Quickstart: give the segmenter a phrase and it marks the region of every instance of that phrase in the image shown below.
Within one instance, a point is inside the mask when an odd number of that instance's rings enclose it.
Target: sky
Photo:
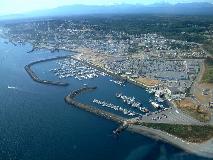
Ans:
[[[208,2],[213,3],[213,0],[0,0],[0,16],[13,14],[22,13],[38,10],[48,9],[66,5],[82,4],[89,5],[104,5],[121,4],[125,3],[126,4],[144,4],[163,3],[161,2],[170,3],[178,3],[183,2],[181,3],[196,2]]]

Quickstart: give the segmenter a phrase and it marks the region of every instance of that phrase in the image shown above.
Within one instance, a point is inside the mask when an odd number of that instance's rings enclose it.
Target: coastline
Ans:
[[[122,125],[116,130],[120,129],[119,132],[123,130],[123,129],[127,129],[128,131],[146,136],[156,140],[160,140],[173,145],[186,151],[187,152],[195,154],[199,156],[201,156],[209,158],[213,158],[213,151],[211,150],[211,143],[213,139],[207,140],[210,144],[210,145],[203,143],[193,143],[182,140],[182,139],[163,131],[156,129],[150,128],[143,126],[137,124],[137,121],[129,121],[129,119],[126,119],[112,113],[105,111],[101,109],[96,109],[95,107],[85,104],[82,103],[75,100],[75,96],[76,96],[82,93],[82,92],[89,91],[96,89],[95,87],[84,87],[86,88],[81,88],[77,90],[72,92],[66,96],[65,97],[65,102],[74,107],[81,109],[85,111],[115,122]]]
[[[165,132],[158,130],[146,127],[140,128],[138,126],[134,125],[127,127],[127,130],[132,132],[144,135],[157,140],[161,140],[183,149],[188,152],[193,153],[197,155],[206,157],[213,158],[213,155],[210,153],[201,151],[198,146],[200,145],[198,143],[195,147],[194,144],[188,144],[190,145],[186,144],[189,142],[182,142],[181,139],[177,139],[177,137],[171,135]],[[89,65],[98,69],[98,68],[112,76],[115,76],[123,79],[123,77],[122,77],[106,70],[98,66],[95,66],[91,64],[84,61],[78,60],[80,59],[75,59],[80,61],[81,61],[81,62],[89,64]],[[134,81],[125,78],[125,80],[140,87],[147,88],[151,87],[150,86],[146,86],[142,84],[140,84]],[[49,61],[58,59],[61,57],[56,57],[56,58],[45,60],[41,60],[41,62]],[[33,62],[33,64],[36,64],[36,62]],[[70,57],[68,58],[72,58],[74,57]],[[190,147],[188,146],[193,145]]]

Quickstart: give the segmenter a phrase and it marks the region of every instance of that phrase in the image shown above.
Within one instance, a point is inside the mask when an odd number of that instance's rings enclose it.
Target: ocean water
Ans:
[[[33,81],[28,75],[24,69],[25,65],[37,60],[63,55],[73,54],[63,51],[52,53],[46,50],[42,50],[31,53],[26,52],[32,49],[30,44],[15,46],[9,43],[5,43],[6,39],[0,39],[0,159],[5,160],[84,160],[153,160],[164,160],[169,159],[173,160],[198,159],[206,159],[185,152],[182,150],[168,144],[148,138],[144,136],[125,131],[119,137],[115,137],[111,132],[118,126],[114,123],[68,105],[64,101],[64,97],[72,90],[79,88],[85,83],[92,86],[98,86],[97,91],[79,96],[78,99],[86,103],[92,104],[92,99],[97,98],[111,102],[120,105],[125,105],[113,96],[118,92],[122,92],[130,96],[135,96],[143,105],[151,110],[153,109],[149,103],[149,99],[153,97],[144,90],[129,83],[124,87],[117,86],[108,80],[112,77],[100,77],[96,79],[90,80],[79,81],[72,78],[62,80],[67,81],[71,84],[66,87],[53,86],[40,84]],[[55,77],[48,72],[49,68],[55,67],[54,61],[42,64],[36,65],[32,68],[43,78],[54,79]]]

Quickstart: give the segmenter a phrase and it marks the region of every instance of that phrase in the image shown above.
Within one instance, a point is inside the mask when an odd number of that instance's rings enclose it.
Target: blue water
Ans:
[[[71,90],[79,88],[85,83],[98,86],[97,91],[90,94],[81,95],[78,99],[89,103],[95,97],[103,98],[103,100],[110,100],[114,103],[122,103],[115,99],[114,95],[117,91],[121,91],[133,97],[133,95],[147,107],[151,109],[148,102],[151,96],[142,89],[128,83],[125,88],[114,85],[108,81],[108,77],[100,77],[94,80],[80,81],[71,78],[64,80],[70,82],[69,87],[60,87],[40,84],[32,81],[25,71],[24,66],[29,63],[36,60],[53,57],[60,55],[65,55],[70,53],[63,51],[53,53],[43,50],[32,53],[26,53],[31,49],[31,45],[17,46],[10,44],[5,44],[3,39],[0,39],[0,159],[5,160],[9,159],[14,160],[93,160],[117,160],[166,159],[205,159],[187,153],[168,144],[158,141],[153,140],[144,136],[128,132],[124,132],[118,137],[112,136],[112,130],[116,128],[116,124],[108,120],[103,119],[68,105],[64,101],[64,97]],[[53,65],[50,63],[48,64],[41,64],[35,67],[35,71],[41,74],[41,77],[48,78],[55,78],[47,70]],[[8,89],[8,85],[16,87],[15,89]]]

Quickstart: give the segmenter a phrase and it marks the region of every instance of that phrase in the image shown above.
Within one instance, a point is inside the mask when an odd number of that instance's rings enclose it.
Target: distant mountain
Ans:
[[[166,3],[161,3],[163,4],[142,5],[134,5],[124,4],[120,5],[102,6],[96,6],[78,5],[64,6],[52,9],[47,10],[43,10],[26,13],[26,14],[6,16],[0,17],[0,19],[17,18],[27,18],[38,17],[42,17],[63,16],[78,15],[99,14],[169,14],[190,15],[213,15],[213,4],[209,3],[179,3],[174,5]]]

